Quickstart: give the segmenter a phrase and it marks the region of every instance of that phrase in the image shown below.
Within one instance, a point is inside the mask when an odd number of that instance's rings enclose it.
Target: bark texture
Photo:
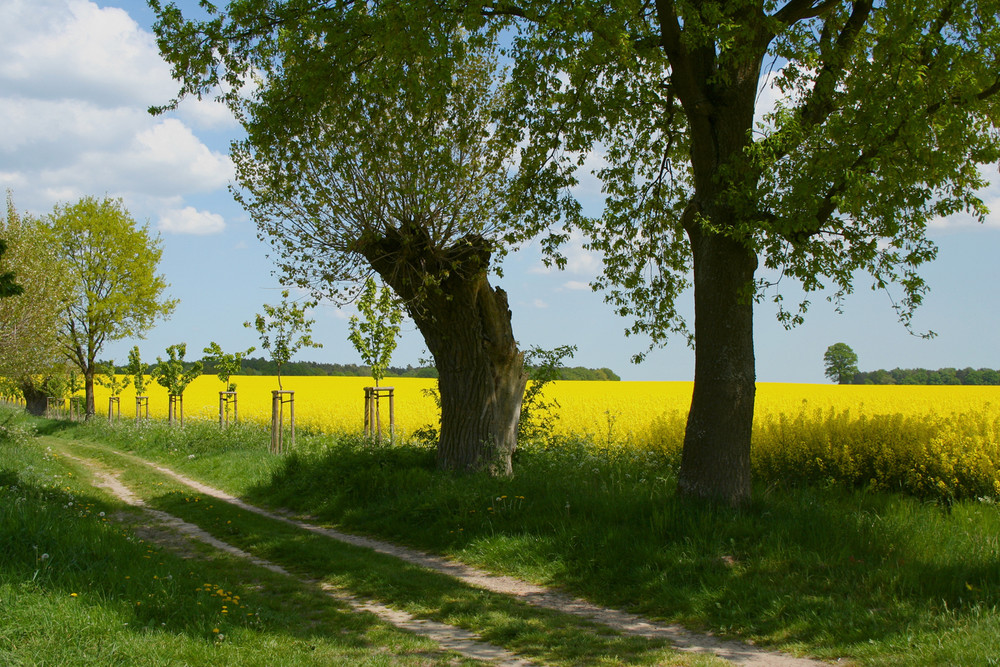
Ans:
[[[755,256],[740,244],[721,236],[699,232],[692,235],[695,278],[695,319],[696,355],[694,389],[685,435],[678,489],[684,496],[727,503],[736,506],[748,502],[751,494],[750,452],[755,392],[755,370],[752,319],[752,301],[745,294],[757,264]]]
[[[95,390],[95,364],[91,363],[84,375],[85,385],[85,418],[89,421],[96,413]]]
[[[750,456],[755,390],[755,368],[753,342],[753,290],[757,259],[749,232],[758,216],[756,195],[763,174],[748,158],[760,66],[768,39],[764,25],[753,26],[742,57],[725,62],[726,77],[717,76],[717,54],[710,45],[690,50],[680,37],[681,26],[670,12],[661,14],[663,45],[675,69],[672,80],[688,121],[694,195],[681,220],[690,243],[694,269],[696,365],[692,401],[686,428],[679,479],[680,495],[735,506],[746,504],[751,494]]]
[[[44,416],[47,409],[48,401],[46,392],[42,389],[36,388],[33,384],[22,383],[21,390],[26,402],[26,411],[30,414],[36,416]]]
[[[524,370],[524,358],[513,337],[510,312],[505,291],[491,286],[486,276],[491,254],[489,242],[478,235],[467,235],[448,247],[438,248],[420,224],[408,224],[369,241],[363,241],[359,249],[386,283],[405,301],[407,310],[421,332],[438,368],[441,403],[441,428],[438,446],[438,467],[456,471],[484,470],[495,475],[509,475],[527,376]]]

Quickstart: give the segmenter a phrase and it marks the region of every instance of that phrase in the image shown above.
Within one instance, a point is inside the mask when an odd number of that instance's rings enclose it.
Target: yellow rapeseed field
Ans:
[[[850,412],[854,417],[882,415],[926,416],[971,413],[1000,419],[1000,387],[942,386],[848,386],[776,383],[760,383],[757,390],[756,417],[758,422],[820,411]],[[546,390],[546,398],[554,398],[560,405],[557,432],[564,434],[586,434],[597,440],[645,441],[666,423],[685,418],[692,392],[691,382],[566,382],[555,382]],[[294,390],[297,423],[327,431],[361,429],[363,422],[364,387],[372,385],[370,377],[310,377],[294,376],[281,378],[284,390]],[[423,391],[435,387],[435,380],[393,377],[382,384],[394,387],[397,426],[406,432],[436,421],[436,406]],[[239,376],[232,379],[237,383],[240,417],[265,422],[270,415],[271,391],[279,387],[274,376]],[[183,394],[186,419],[218,419],[220,382],[214,375],[197,378]],[[167,391],[153,382],[148,388],[151,417],[166,418]],[[121,395],[122,416],[134,416],[134,390],[128,389]],[[97,387],[98,412],[107,411],[107,390]]]
[[[852,386],[762,383],[757,390],[752,461],[756,478],[785,483],[820,483],[885,490],[904,490],[927,498],[1000,497],[1000,387],[942,386]],[[647,448],[675,456],[680,452],[692,388],[691,382],[580,382],[556,382],[546,390],[546,398],[560,403],[555,435],[581,436],[598,448]],[[316,431],[361,431],[363,424],[364,387],[372,385],[370,378],[285,377],[283,389],[295,391],[296,425]],[[437,421],[436,404],[424,391],[435,387],[435,380],[393,378],[382,383],[394,387],[397,432],[408,433]],[[240,419],[267,422],[271,407],[271,391],[278,388],[276,377],[245,376],[233,378],[238,387]],[[190,385],[184,395],[185,419],[217,420],[222,383],[214,376],[202,376]],[[167,391],[154,383],[148,389],[151,417],[165,418],[167,410]],[[128,390],[121,396],[122,416],[134,416],[134,392]],[[107,391],[99,388],[97,399],[99,413],[107,410]],[[387,419],[388,405],[382,404],[383,419]]]

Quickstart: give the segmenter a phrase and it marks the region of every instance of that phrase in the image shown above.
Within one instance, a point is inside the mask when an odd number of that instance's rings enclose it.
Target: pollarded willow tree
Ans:
[[[582,228],[605,259],[605,274],[598,282],[622,314],[634,318],[632,332],[648,334],[656,345],[675,333],[688,338],[696,348],[695,384],[683,449],[679,488],[684,495],[741,505],[750,497],[750,443],[755,390],[753,311],[755,299],[776,298],[779,318],[790,326],[802,320],[805,305],[786,310],[768,283],[772,274],[799,281],[807,293],[830,290],[835,301],[854,289],[855,277],[867,272],[874,287],[895,289],[900,318],[907,326],[926,289],[918,268],[936,254],[926,232],[928,220],[964,209],[979,217],[986,210],[976,191],[984,182],[978,166],[1000,160],[998,94],[1000,90],[1000,2],[961,0],[649,0],[554,2],[538,0],[475,0],[388,2],[242,0],[204,22],[184,22],[173,8],[159,10],[161,47],[190,92],[200,92],[226,78],[235,91],[253,63],[264,71],[277,35],[301,33],[293,66],[301,75],[303,97],[342,93],[345,81],[367,72],[367,49],[379,48],[393,57],[414,53],[446,67],[451,54],[433,38],[461,26],[477,38],[506,40],[513,65],[507,106],[496,127],[525,143],[510,203],[524,216],[523,237],[550,230],[547,246],[556,247],[565,231],[550,224],[560,214],[568,228]],[[607,164],[597,171],[607,198],[602,215],[587,218],[572,193],[577,171],[589,153],[599,151]],[[676,300],[688,285],[694,285],[694,325],[691,329],[678,312]],[[773,109],[762,107],[772,84],[780,99]]]
[[[220,74],[235,80],[251,70],[262,84],[249,100],[233,95],[223,97],[240,116],[249,138],[233,147],[240,190],[235,193],[257,222],[261,238],[273,244],[285,280],[312,291],[316,297],[347,300],[373,271],[393,290],[420,331],[438,367],[442,417],[437,461],[441,468],[509,474],[527,375],[513,334],[506,292],[489,284],[492,259],[506,249],[501,236],[512,217],[504,214],[514,142],[493,133],[491,123],[501,100],[495,90],[496,56],[468,41],[457,25],[398,27],[392,34],[379,32],[386,18],[358,5],[345,11],[377,31],[364,37],[339,33],[341,9],[328,3],[271,6],[246,3],[204,26],[226,48],[225,62],[201,62],[209,52],[190,53],[192,34],[172,7],[160,11],[160,47],[190,94],[215,85]],[[272,9],[277,13],[270,30],[260,23]],[[228,21],[245,8],[248,24]]]

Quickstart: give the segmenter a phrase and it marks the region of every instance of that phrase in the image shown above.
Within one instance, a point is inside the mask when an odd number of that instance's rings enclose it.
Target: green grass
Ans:
[[[197,558],[183,558],[139,537],[130,527],[130,511],[92,488],[83,472],[54,449],[45,450],[27,438],[5,437],[0,448],[0,619],[0,663],[7,665],[209,664],[255,665],[386,664],[453,664],[454,654],[440,651],[436,644],[392,628],[369,614],[359,613],[309,587],[207,549]]]
[[[716,664],[711,658],[674,655],[665,642],[628,637],[570,616],[534,608],[503,596],[474,589],[448,578],[366,550],[351,547],[195,494],[171,478],[98,445],[46,436],[6,443],[0,458],[0,494],[24,494],[25,501],[7,505],[0,537],[7,550],[0,555],[0,606],[11,622],[0,629],[0,664],[129,664],[152,656],[160,664],[440,664],[454,658],[428,641],[394,630],[367,614],[359,614],[305,586],[255,567],[249,580],[246,564],[203,548],[205,560],[182,559],[151,544],[109,517],[128,511],[90,487],[87,470],[72,457],[85,458],[121,472],[120,478],[150,505],[197,524],[223,540],[278,563],[302,577],[332,583],[356,595],[373,598],[422,617],[468,628],[495,643],[553,665]],[[18,522],[11,508],[33,508]],[[41,423],[42,430],[53,431],[55,424]],[[75,430],[59,428],[64,437]]]
[[[62,435],[108,441],[260,503],[290,508],[353,531],[380,536],[584,595],[594,601],[824,659],[848,658],[864,664],[1000,664],[1000,509],[989,502],[960,501],[948,506],[892,494],[820,488],[757,487],[752,505],[741,512],[683,504],[674,495],[674,461],[651,453],[600,449],[582,442],[558,442],[519,449],[513,479],[496,479],[475,475],[448,475],[435,471],[433,451],[423,446],[371,447],[354,437],[302,437],[297,452],[279,458],[266,455],[266,433],[221,434],[210,426],[186,427],[183,433],[158,431],[155,437],[136,438],[132,432],[96,424],[64,430]],[[398,598],[402,604],[420,606],[421,587]],[[273,544],[276,553],[301,548]],[[363,580],[352,580],[350,585],[369,590]]]

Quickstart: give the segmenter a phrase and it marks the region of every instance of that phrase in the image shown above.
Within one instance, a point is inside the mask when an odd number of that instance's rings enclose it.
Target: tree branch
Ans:
[[[825,0],[814,6],[815,0],[791,0],[774,14],[773,18],[788,26],[805,19],[814,18],[824,13],[839,3],[842,0]]]

